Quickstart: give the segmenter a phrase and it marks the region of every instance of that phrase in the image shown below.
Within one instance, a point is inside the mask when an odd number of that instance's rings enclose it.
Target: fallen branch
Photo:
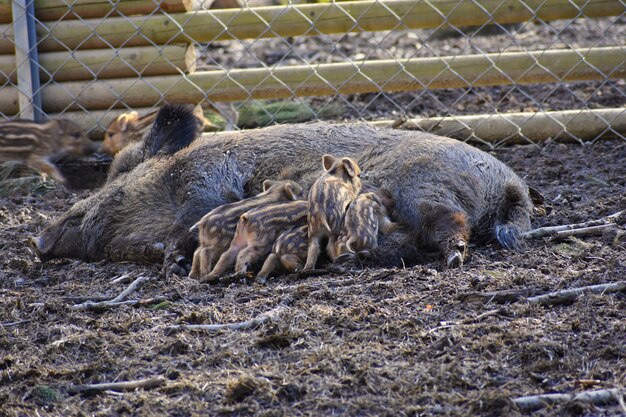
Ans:
[[[106,301],[108,302],[89,303],[89,302],[72,306],[71,308],[75,310],[91,310],[96,311],[119,307],[120,306],[139,306],[153,304],[157,304],[165,301],[169,301],[168,297],[159,296],[151,298],[134,300],[129,300],[118,302],[114,302]]]
[[[273,321],[285,311],[290,301],[283,301],[276,307],[249,320],[240,322],[219,324],[186,324],[165,326],[165,330],[202,330],[206,331],[233,330],[250,330],[255,329],[267,322]]]
[[[139,285],[151,279],[147,277],[141,276],[136,279],[123,291],[119,295],[112,299],[98,302],[89,301],[71,306],[71,308],[77,310],[81,310],[96,309],[104,307],[116,306],[128,297],[131,293],[135,291]]]
[[[134,390],[139,388],[146,389],[151,389],[163,385],[165,382],[165,378],[159,376],[159,377],[130,381],[109,383],[105,383],[81,385],[68,388],[68,391],[73,393],[101,391],[125,391]]]
[[[16,321],[14,322],[10,322],[0,323],[0,327],[10,327],[15,326],[33,321],[30,319],[25,319],[23,320]]]
[[[111,280],[110,282],[111,284],[115,284],[129,280],[131,278],[129,274],[124,274],[120,276]]]
[[[475,317],[469,317],[464,319],[457,323],[452,323],[439,326],[430,329],[426,334],[430,334],[438,330],[450,328],[464,325],[473,324],[478,322],[485,318],[502,314],[507,311],[502,308],[498,309],[492,310],[482,313]]]
[[[151,279],[150,278],[142,276],[141,276],[136,279],[123,291],[116,297],[109,302],[113,303],[120,302],[126,299],[127,296],[137,289],[138,286],[144,282],[145,282]]]
[[[558,393],[552,394],[544,394],[514,398],[512,401],[518,406],[521,411],[532,411],[540,409],[548,405],[575,401],[594,404],[605,404],[619,401],[624,394],[618,389],[601,389],[603,390],[588,391],[570,394],[562,394]]]
[[[614,228],[615,222],[626,211],[621,211],[603,218],[580,223],[563,225],[543,227],[539,228],[523,233],[522,237],[527,239],[541,237],[568,236],[562,232],[579,229],[582,230],[586,229],[595,231],[603,229],[589,229],[596,226],[605,226],[609,225]]]
[[[485,293],[473,292],[460,294],[458,297],[460,301],[469,303],[476,302],[486,303],[493,302],[497,303],[516,302],[528,298],[528,297],[544,293],[544,291],[536,289],[511,289]]]
[[[558,304],[571,301],[577,298],[579,294],[592,293],[609,293],[622,291],[626,291],[626,281],[621,281],[613,283],[596,285],[567,289],[555,292],[549,293],[527,298],[526,301],[532,304],[545,304],[549,305]]]
[[[558,231],[548,236],[562,238],[573,236],[586,236],[601,235],[607,229],[613,229],[617,227],[617,225],[610,223],[601,225],[586,227],[568,230]]]

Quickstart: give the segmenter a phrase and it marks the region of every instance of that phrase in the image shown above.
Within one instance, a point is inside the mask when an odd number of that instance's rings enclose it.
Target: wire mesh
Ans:
[[[144,115],[166,101],[202,104],[208,118],[222,129],[239,129],[310,120],[367,121],[378,125],[420,129],[499,146],[513,141],[534,142],[555,137],[582,142],[609,135],[626,139],[626,5],[623,1],[603,0],[418,0],[303,3],[274,0],[165,0],[161,1],[37,0],[35,18],[43,113],[48,117],[68,117],[79,122],[95,138],[101,138],[105,128],[121,113],[135,110]],[[25,62],[15,62],[15,39],[10,12],[0,8],[0,89],[2,93],[0,116],[6,119],[19,117],[17,74]]]

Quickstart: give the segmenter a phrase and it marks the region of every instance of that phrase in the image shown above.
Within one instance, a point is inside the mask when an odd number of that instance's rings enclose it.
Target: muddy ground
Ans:
[[[543,393],[573,393],[593,389],[626,387],[626,293],[585,295],[567,304],[550,306],[534,305],[522,300],[500,303],[466,295],[523,288],[538,293],[619,281],[626,276],[626,242],[623,233],[577,239],[530,241],[525,251],[512,252],[493,246],[471,247],[471,258],[462,269],[446,270],[436,258],[405,268],[356,270],[343,274],[302,278],[282,276],[271,280],[267,285],[236,283],[229,286],[210,286],[185,277],[160,279],[157,266],[64,260],[41,264],[29,248],[28,239],[89,191],[75,193],[61,188],[43,195],[23,195],[0,199],[0,415],[16,416],[55,415],[268,415],[518,415],[512,398]],[[609,139],[590,146],[552,143],[504,148],[494,152],[543,193],[554,210],[534,225],[551,225],[595,219],[626,208],[626,141]],[[626,412],[618,403],[591,406],[583,403],[569,403],[540,410],[537,415],[572,415],[617,416]],[[156,388],[123,392],[75,392],[79,385],[143,379],[162,378]],[[127,298],[144,302],[107,309],[81,310],[79,303],[114,298],[138,276],[150,278]],[[171,325],[230,323],[248,320],[272,310],[272,319],[253,329],[208,331],[171,329]],[[124,275],[128,278],[116,284],[111,281]]]
[[[521,396],[548,393],[567,393],[626,387],[626,292],[585,295],[566,304],[544,306],[520,300],[501,303],[479,295],[520,288],[534,294],[619,281],[626,278],[626,242],[623,224],[617,233],[558,241],[547,239],[530,240],[525,251],[513,252],[494,246],[471,247],[471,257],[462,269],[446,270],[437,258],[425,258],[423,264],[394,269],[379,268],[306,278],[282,276],[262,285],[238,282],[229,286],[204,285],[186,277],[160,278],[158,266],[62,260],[41,264],[30,249],[27,240],[90,191],[57,189],[44,195],[26,194],[0,199],[0,416],[237,415],[287,416],[308,415],[455,415],[521,415],[513,399]],[[240,68],[303,63],[445,55],[543,48],[585,47],[623,44],[626,24],[623,18],[524,24],[509,33],[467,37],[416,31],[313,38],[216,43],[206,48],[206,64]],[[571,223],[599,218],[626,208],[626,141],[617,138],[587,146],[554,143],[509,147],[492,151],[544,194],[554,211],[534,221],[535,226]],[[624,80],[601,82],[448,90],[305,100],[319,109],[337,100],[344,105],[345,119],[393,118],[401,114],[419,116],[624,106]],[[537,415],[624,416],[624,405],[569,403],[537,410]],[[138,380],[158,377],[159,386],[135,391],[75,392],[84,384]],[[172,325],[237,323],[271,313],[273,318],[253,329],[208,331],[171,329]],[[139,276],[150,278],[127,297],[142,302],[105,309],[81,309],[81,302],[111,300]]]

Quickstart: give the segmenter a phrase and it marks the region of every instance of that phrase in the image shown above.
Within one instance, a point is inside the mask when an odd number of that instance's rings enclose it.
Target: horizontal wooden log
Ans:
[[[92,110],[122,106],[139,107],[151,106],[163,99],[173,102],[199,102],[206,98],[212,101],[239,101],[251,98],[264,99],[290,98],[296,96],[319,96],[356,93],[406,91],[429,89],[579,81],[610,78],[622,78],[626,76],[626,49],[619,47],[501,53],[445,57],[366,61],[361,63],[347,63],[291,66],[268,68],[197,72],[184,77],[168,76],[49,84],[42,89],[43,108],[46,112],[65,111],[83,107]],[[3,91],[3,99],[0,103],[0,113],[17,114],[17,92],[15,88],[6,87]]]
[[[180,13],[194,10],[193,0],[70,0],[35,0],[35,15],[39,21],[56,21],[61,20],[97,18],[116,16],[148,15],[160,10],[169,13]],[[0,23],[11,23],[12,0],[0,0]]]
[[[588,141],[603,137],[610,137],[619,134],[626,135],[626,108],[555,111],[548,112],[506,113],[460,116],[454,116],[410,119],[402,123],[391,120],[373,122],[374,126],[389,127],[394,126],[401,129],[417,129],[427,131],[439,135],[451,137],[461,140],[476,140],[500,145],[504,143],[537,143],[552,139],[562,141]]]
[[[281,37],[404,29],[420,29],[453,26],[481,25],[495,23],[506,24],[523,22],[536,19],[543,20],[571,19],[583,16],[589,18],[615,16],[625,13],[625,4],[619,0],[489,0],[468,1],[464,0],[390,0],[386,1],[370,0],[368,1],[340,2],[221,10],[134,17],[112,17],[104,20],[94,19],[68,21],[38,25],[39,51],[78,49],[97,49],[111,47],[156,44],[196,42],[211,42],[223,40]],[[0,54],[13,53],[12,26],[0,25],[0,32],[6,35],[0,41]]]
[[[109,49],[70,52],[47,52],[39,55],[40,71],[40,80],[45,81],[52,79],[56,81],[70,81],[103,79],[158,75],[166,75],[195,72],[196,63],[196,54],[194,45],[169,45],[164,47],[152,46]],[[17,81],[16,58],[12,55],[0,55],[0,83],[5,84],[9,78],[11,82]]]

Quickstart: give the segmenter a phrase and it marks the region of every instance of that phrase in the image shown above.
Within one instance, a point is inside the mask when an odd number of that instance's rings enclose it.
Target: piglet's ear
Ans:
[[[323,166],[326,171],[330,170],[332,168],[336,161],[336,158],[331,155],[327,154],[324,154],[322,158]]]
[[[121,114],[118,118],[116,122],[118,128],[120,132],[124,132],[127,130],[128,126],[129,120],[133,116],[130,116],[126,114]]]
[[[285,194],[288,198],[290,200],[295,201],[300,199],[303,190],[302,189],[298,184],[289,184],[285,185]]]
[[[266,191],[275,184],[275,181],[269,180],[265,180],[262,185],[263,191]]]
[[[367,195],[367,197],[376,203],[381,206],[383,205],[382,202],[376,193],[372,192],[368,192]]]
[[[360,169],[358,165],[357,165],[355,161],[349,158],[342,158],[342,160],[341,161],[346,171],[350,177],[354,177],[359,175],[360,173]]]

